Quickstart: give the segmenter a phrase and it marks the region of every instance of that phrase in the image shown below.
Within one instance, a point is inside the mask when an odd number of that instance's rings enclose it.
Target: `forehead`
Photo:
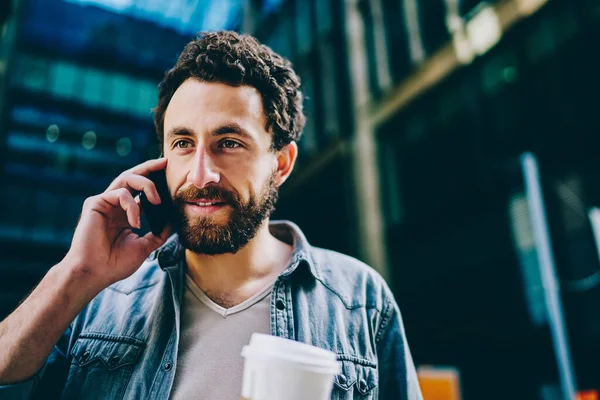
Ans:
[[[173,125],[184,126],[196,129],[209,129],[214,125],[231,122],[236,122],[251,129],[265,132],[266,120],[260,93],[253,87],[244,85],[235,87],[221,83],[205,82],[194,79],[187,79],[175,92],[167,108],[165,115],[165,132]]]

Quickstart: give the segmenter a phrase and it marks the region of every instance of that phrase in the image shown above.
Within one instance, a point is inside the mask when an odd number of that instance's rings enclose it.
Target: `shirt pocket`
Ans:
[[[338,358],[342,364],[342,372],[335,377],[332,395],[332,400],[372,400],[377,399],[378,372],[376,363],[365,360],[359,360],[353,357],[346,357],[341,354]]]
[[[134,369],[140,357],[144,346],[143,342],[135,338],[102,334],[81,334],[77,340],[71,351],[72,361],[63,396],[65,398],[90,399],[122,399],[124,395]]]

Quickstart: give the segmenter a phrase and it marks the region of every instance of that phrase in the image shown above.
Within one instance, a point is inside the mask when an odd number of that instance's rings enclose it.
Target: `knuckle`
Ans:
[[[117,194],[119,198],[123,200],[127,200],[128,196],[128,194],[130,198],[130,194],[128,190],[124,188],[121,188],[117,189]]]
[[[149,183],[147,182],[152,182],[147,176],[141,175],[136,175],[136,176],[139,180],[145,184]]]
[[[123,174],[121,178],[123,182],[123,186],[129,185],[128,184],[128,183],[134,180],[136,175],[131,172],[127,172]]]
[[[127,187],[131,181],[134,181],[136,176],[135,174],[129,171],[125,171],[127,172],[122,173],[119,178],[120,182],[120,187]]]
[[[98,200],[98,196],[91,196],[87,198],[86,198],[83,203],[83,208],[86,209],[94,205]]]
[[[122,187],[124,183],[123,175],[120,175],[115,179],[111,185],[111,187],[115,188]]]

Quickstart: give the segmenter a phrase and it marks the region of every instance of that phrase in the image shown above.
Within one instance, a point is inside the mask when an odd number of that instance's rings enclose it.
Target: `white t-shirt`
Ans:
[[[181,319],[181,333],[174,382],[170,398],[174,400],[240,400],[241,394],[244,360],[241,354],[242,348],[249,343],[252,334],[256,332],[270,334],[270,303],[272,284],[239,305],[226,309],[213,302],[194,282],[190,277],[186,275],[186,289],[183,297]]]

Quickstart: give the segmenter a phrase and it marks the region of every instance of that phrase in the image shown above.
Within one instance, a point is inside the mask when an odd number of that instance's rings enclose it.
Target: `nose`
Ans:
[[[188,176],[188,182],[199,188],[202,188],[212,183],[219,183],[220,178],[220,174],[217,168],[216,168],[210,155],[206,148],[202,146],[198,146],[193,160],[193,164]]]

